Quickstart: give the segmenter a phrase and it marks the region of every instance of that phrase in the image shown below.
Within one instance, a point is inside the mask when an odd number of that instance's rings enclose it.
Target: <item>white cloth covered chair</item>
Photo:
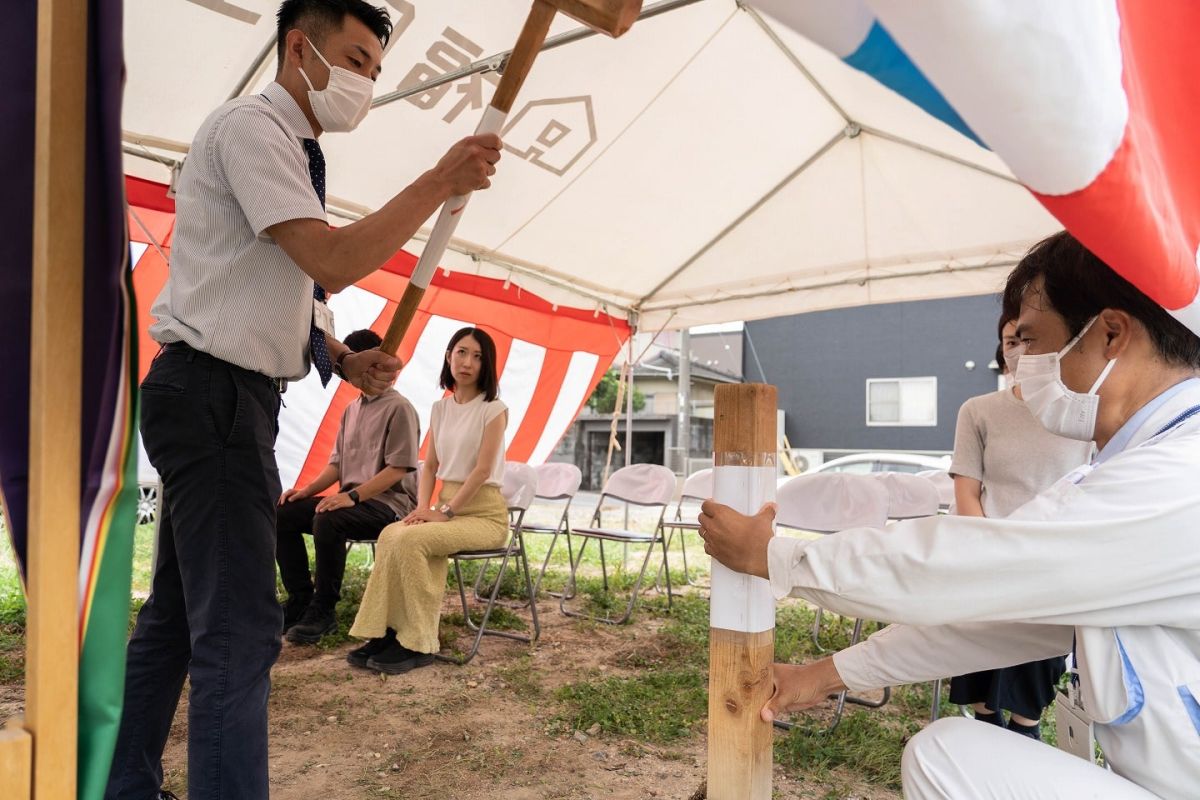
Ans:
[[[947,470],[926,470],[916,474],[931,481],[935,485],[939,498],[939,510],[946,514],[955,503],[954,480]]]
[[[547,462],[534,468],[537,476],[537,487],[534,501],[541,504],[561,505],[561,512],[557,520],[553,525],[525,524],[522,531],[526,534],[540,534],[553,536],[534,585],[535,595],[540,591],[540,585],[560,536],[565,536],[569,562],[572,555],[571,533],[569,515],[571,504],[580,487],[582,480],[582,473],[575,464]]]
[[[799,475],[784,483],[777,492],[776,527],[826,534],[857,527],[884,527],[889,517],[889,482],[870,475],[828,472]],[[839,724],[847,702],[872,707],[883,706],[890,698],[890,689],[886,689],[881,700],[871,700],[855,696],[843,691],[837,695],[834,716],[826,732],[832,732]],[[864,621],[856,618],[851,638],[851,646],[861,639]],[[822,609],[818,608],[814,620],[813,639],[820,650],[819,637]],[[786,729],[793,727],[792,723],[776,719],[775,726]]]
[[[669,574],[664,523],[665,512],[675,493],[675,477],[673,472],[665,466],[648,464],[635,464],[620,469],[611,475],[603,488],[593,513],[591,526],[576,528],[572,532],[581,542],[578,554],[572,563],[570,584],[560,601],[560,610],[568,616],[588,618],[608,624],[622,624],[630,619],[639,596],[650,558],[656,546],[662,547],[662,566],[666,571],[668,610],[671,606],[672,596]],[[623,615],[616,619],[572,610],[567,607],[567,601],[573,593],[577,570],[589,541],[594,539],[599,542],[603,586],[606,593],[609,588],[604,546],[605,542],[613,542],[625,545],[645,545],[647,549],[627,606]],[[602,512],[605,502],[612,500],[623,503],[625,507],[634,506],[658,509],[658,519],[650,533],[603,526]]]

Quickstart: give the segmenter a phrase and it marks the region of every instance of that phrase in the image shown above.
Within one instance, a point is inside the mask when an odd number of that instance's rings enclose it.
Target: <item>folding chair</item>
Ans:
[[[776,523],[777,528],[828,534],[855,527],[884,527],[888,517],[888,490],[884,483],[869,476],[832,472],[803,474],[787,481],[778,489]],[[883,701],[866,700],[843,691],[837,695],[834,717],[826,732],[832,733],[839,724],[847,702],[873,707],[883,705],[890,697],[890,690],[886,690]],[[864,621],[858,619],[855,624],[851,639],[852,645],[860,641]],[[818,640],[821,609],[818,608],[813,634],[814,641]],[[792,723],[776,719],[775,726],[786,730],[794,727]]]
[[[483,635],[498,636],[532,644],[540,636],[540,626],[537,613],[535,596],[523,538],[524,516],[537,491],[537,475],[531,466],[517,462],[506,462],[502,493],[507,502],[510,520],[510,536],[508,542],[500,548],[460,552],[451,555],[465,623],[476,634],[470,650],[461,657],[438,655],[439,659],[462,665],[470,661],[477,654]],[[496,601],[509,560],[517,561],[523,575],[533,627],[532,635],[490,629],[487,625]],[[461,569],[461,561],[487,561],[500,558],[499,573],[491,589],[481,621],[477,627],[471,620]]]
[[[913,474],[893,472],[872,473],[871,477],[883,483],[888,490],[889,496],[888,516],[890,521],[898,521],[933,516],[940,513],[942,499],[935,481],[919,474]],[[941,678],[933,683],[933,695],[931,711],[931,721],[936,721],[939,713],[941,686]],[[889,693],[885,691],[884,703]]]
[[[926,470],[915,474],[931,481],[935,485],[939,499],[939,513],[948,513],[955,500],[954,481],[947,470]]]
[[[665,523],[665,527],[669,529],[666,545],[668,552],[673,538],[678,530],[680,541],[680,550],[683,562],[685,582],[690,585],[698,585],[691,579],[687,562],[686,547],[686,531],[698,531],[700,526],[698,521],[693,515],[688,521],[683,518],[682,510],[685,503],[703,502],[713,497],[713,469],[707,468],[694,473],[684,481],[679,501],[676,507],[673,519]],[[663,568],[661,566],[655,579],[657,584]]]
[[[663,465],[637,464],[621,468],[611,475],[603,488],[592,517],[592,526],[573,529],[573,534],[582,539],[579,552],[571,564],[570,584],[560,601],[560,610],[568,616],[587,618],[608,624],[622,624],[630,618],[640,592],[650,558],[656,545],[662,546],[663,568],[667,568],[667,555],[664,525],[665,512],[675,493],[675,477],[673,472]],[[647,545],[647,551],[624,615],[617,619],[568,610],[566,602],[574,593],[577,568],[581,564],[588,541],[593,539],[599,540],[603,585],[608,592],[608,582],[604,548],[605,541],[631,545]],[[606,499],[620,501],[627,507],[632,505],[659,509],[659,515],[651,533],[602,527],[602,510]],[[666,575],[668,609],[671,608],[672,593],[668,568]]]
[[[896,507],[895,511],[889,511],[889,516],[894,520],[924,517],[947,512],[954,498],[953,481],[945,470],[931,470],[911,475],[896,473],[879,473],[878,478],[892,482],[890,487],[894,492],[892,500]],[[930,720],[935,721],[939,718],[941,694],[943,679],[933,681]]]
[[[554,503],[563,503],[561,515],[554,525],[540,525],[526,522],[523,527],[523,533],[553,534],[553,538],[534,585],[534,593],[537,594],[559,536],[565,534],[569,561],[572,553],[569,515],[570,505],[582,482],[582,473],[575,464],[561,463],[544,463],[536,468],[538,491],[533,500]],[[483,602],[487,599],[480,594],[480,587],[486,567],[486,563],[477,576],[474,587],[475,600]],[[514,604],[502,602],[502,605],[523,607],[526,603]],[[560,597],[561,593],[551,592],[551,596]]]
[[[571,533],[569,515],[571,503],[581,484],[582,474],[579,468],[573,464],[563,463],[544,463],[536,467],[537,479],[537,492],[535,500],[545,503],[563,503],[562,512],[554,526],[528,524],[524,526],[524,533],[552,534],[552,539],[534,586],[535,594],[540,590],[540,586],[559,536],[565,535],[569,563],[572,556]],[[552,592],[552,596],[561,596]]]

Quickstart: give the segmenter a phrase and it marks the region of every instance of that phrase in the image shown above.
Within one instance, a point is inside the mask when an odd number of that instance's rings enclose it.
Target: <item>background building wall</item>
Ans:
[[[778,386],[780,406],[786,413],[785,430],[793,448],[869,450],[951,451],[958,409],[967,398],[997,389],[997,373],[987,367],[994,358],[1000,303],[996,295],[877,305],[804,314],[745,323],[742,373],[749,382],[764,381]],[[869,427],[866,423],[866,379],[921,377],[937,377],[937,425],[932,427]],[[963,366],[973,360],[974,370]]]

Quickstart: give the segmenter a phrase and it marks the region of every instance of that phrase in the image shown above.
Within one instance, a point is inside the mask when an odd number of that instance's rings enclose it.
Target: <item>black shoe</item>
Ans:
[[[347,662],[353,666],[366,669],[370,658],[385,651],[390,647],[396,644],[395,634],[392,629],[388,629],[385,636],[371,639],[365,644],[347,653]]]
[[[315,604],[310,604],[299,621],[288,630],[286,637],[288,641],[300,644],[315,644],[323,637],[337,630],[337,621],[334,611]]]
[[[399,674],[432,664],[434,660],[434,655],[430,653],[422,653],[410,650],[396,642],[380,653],[369,658],[366,667],[387,674]]]
[[[291,596],[281,605],[283,610],[283,623],[281,633],[286,634],[288,630],[298,622],[311,603],[313,594]]]

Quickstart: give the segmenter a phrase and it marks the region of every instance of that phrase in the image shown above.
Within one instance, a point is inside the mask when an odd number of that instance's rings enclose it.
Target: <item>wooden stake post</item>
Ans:
[[[80,530],[79,508],[85,145],[85,112],[88,0],[38,0],[36,151],[34,210],[30,394],[30,436],[26,706],[24,730],[14,726],[0,733],[0,794],[7,800],[74,800],[76,793],[79,622],[78,585]]]
[[[772,694],[771,666],[774,648],[775,602],[766,580],[733,571],[713,560],[711,582],[707,797],[711,800],[769,800],[772,794],[772,725],[761,720],[759,713]],[[714,499],[743,513],[755,514],[764,503],[775,499],[776,467],[777,389],[765,384],[718,385],[715,398],[714,449]]]

